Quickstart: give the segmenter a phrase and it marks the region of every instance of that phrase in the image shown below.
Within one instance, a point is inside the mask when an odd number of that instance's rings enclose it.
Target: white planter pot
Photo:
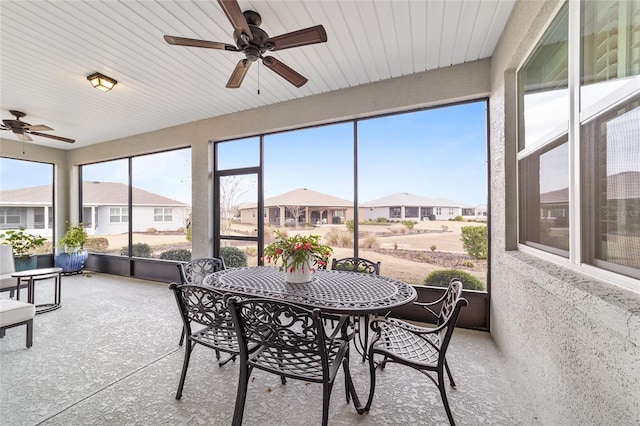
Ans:
[[[306,283],[311,281],[311,273],[312,273],[310,265],[308,263],[302,268],[295,269],[292,271],[288,268],[285,275],[285,281],[288,283]]]

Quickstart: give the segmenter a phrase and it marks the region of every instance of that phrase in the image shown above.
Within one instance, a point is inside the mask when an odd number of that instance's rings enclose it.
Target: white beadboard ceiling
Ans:
[[[240,89],[226,89],[225,84],[243,53],[169,45],[162,39],[165,34],[234,44],[231,25],[216,0],[185,1],[113,0],[63,1],[1,0],[0,5],[0,101],[2,119],[12,119],[9,109],[28,113],[23,122],[52,126],[50,134],[76,139],[75,145],[33,135],[33,143],[65,149],[70,149],[270,104],[342,89],[475,60],[491,56],[516,0],[331,0],[239,1],[241,10],[256,10],[262,17],[262,29],[273,36],[320,24],[326,28],[328,43],[271,52],[274,56],[309,79],[299,90],[261,64],[251,67]],[[96,71],[116,79],[119,83],[111,92],[103,93],[92,88],[85,77]],[[18,140],[11,131],[2,131],[0,137]]]

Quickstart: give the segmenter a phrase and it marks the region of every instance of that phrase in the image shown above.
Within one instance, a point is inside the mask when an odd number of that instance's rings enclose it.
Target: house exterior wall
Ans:
[[[490,253],[491,333],[500,349],[521,381],[525,383],[533,406],[538,407],[539,423],[569,425],[640,424],[640,296],[632,291],[573,271],[568,268],[517,250],[516,157],[516,88],[515,71],[561,3],[557,0],[544,1],[518,1],[492,59],[492,87],[490,99],[490,139],[491,249]]]
[[[133,220],[133,232],[145,232],[150,228],[154,228],[159,231],[175,231],[186,226],[186,209],[183,207],[171,207],[173,215],[171,222],[154,222],[154,207],[146,206],[134,206],[133,213],[129,220]],[[94,223],[94,229],[93,234],[97,235],[120,234],[128,232],[128,222],[120,222],[110,223],[110,208],[113,207],[121,208],[120,204],[117,206],[101,206],[96,208],[97,216],[97,227]]]

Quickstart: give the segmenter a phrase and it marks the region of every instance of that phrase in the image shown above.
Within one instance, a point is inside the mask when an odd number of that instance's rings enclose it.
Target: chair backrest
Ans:
[[[208,327],[213,326],[219,328],[231,328],[230,321],[230,316],[224,298],[224,294],[213,289],[201,286],[188,284],[182,285],[175,283],[171,283],[169,288],[173,290],[183,322],[189,336],[191,333],[191,324],[194,323],[200,324]]]
[[[462,298],[462,284],[459,280],[453,279],[450,283],[444,296],[442,301],[442,305],[438,319],[437,326],[441,329],[439,334],[440,338],[440,356],[442,363],[454,329],[457,323],[460,311],[464,307],[468,305],[467,299]]]
[[[381,263],[379,262],[373,262],[364,258],[348,257],[349,258],[335,259],[335,257],[332,261],[332,265],[331,269],[334,270],[348,271],[372,274],[379,275]]]
[[[197,285],[201,284],[205,276],[217,271],[226,269],[223,258],[211,258],[202,258],[194,259],[189,262],[184,264],[180,263],[178,267],[182,284],[193,284]]]
[[[304,375],[306,361],[320,356],[325,372],[328,362],[325,347],[325,335],[319,309],[309,310],[299,306],[285,302],[259,298],[241,300],[236,297],[229,297],[228,305],[240,343],[241,356],[246,359],[248,355],[248,348],[257,344],[266,348],[261,352],[272,354],[275,358],[268,361],[273,364],[272,370],[293,376],[298,372]]]
[[[9,245],[0,245],[0,275],[9,274],[16,272],[15,269],[14,257],[12,247]]]

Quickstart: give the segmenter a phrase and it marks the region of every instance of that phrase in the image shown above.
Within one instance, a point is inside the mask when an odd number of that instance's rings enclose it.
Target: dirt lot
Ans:
[[[408,233],[404,226],[398,224],[376,225],[359,225],[361,240],[368,236],[375,236],[377,248],[359,248],[359,255],[365,258],[382,261],[381,273],[409,283],[420,284],[431,271],[442,269],[457,269],[464,270],[479,278],[482,282],[486,282],[487,265],[485,260],[475,260],[466,255],[461,242],[461,227],[466,226],[484,226],[483,223],[440,221],[427,221],[416,224],[413,233]],[[147,243],[153,248],[155,257],[165,250],[179,248],[190,248],[190,243],[186,241],[183,234],[156,234],[134,233],[134,243]],[[324,225],[307,229],[287,229],[288,234],[296,233],[327,236],[334,230],[346,230],[344,225]],[[127,245],[127,234],[108,236],[110,253],[119,254],[121,249]],[[255,235],[255,226],[234,224],[232,229],[240,235]],[[335,258],[352,256],[353,249],[333,246]],[[255,255],[249,255],[249,265],[258,263]]]

